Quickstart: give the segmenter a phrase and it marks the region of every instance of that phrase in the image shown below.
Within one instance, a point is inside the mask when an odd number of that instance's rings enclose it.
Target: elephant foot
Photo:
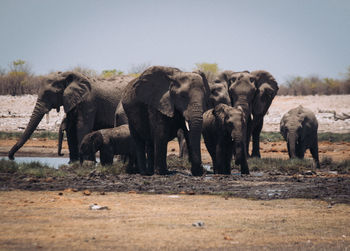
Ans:
[[[250,172],[248,168],[241,168],[241,175],[249,175],[250,173]]]
[[[201,164],[199,167],[193,167],[191,168],[191,172],[193,176],[202,176],[204,172],[203,167]]]
[[[158,169],[160,170],[156,171],[156,174],[161,175],[168,175],[172,173],[170,172],[166,169]]]
[[[259,152],[252,152],[252,155],[251,153],[250,157],[255,158],[261,158],[261,156]]]

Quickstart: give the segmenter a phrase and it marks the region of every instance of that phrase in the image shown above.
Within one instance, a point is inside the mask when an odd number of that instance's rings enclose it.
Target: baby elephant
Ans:
[[[287,142],[288,153],[290,158],[294,158],[297,157],[303,159],[306,149],[310,149],[314,161],[314,165],[318,168],[320,168],[319,158],[318,153],[318,140],[317,136],[318,124],[316,117],[312,111],[300,105],[296,108],[292,109],[285,114],[282,118],[280,124],[280,131],[282,135]]]
[[[236,165],[240,165],[242,174],[249,174],[249,170],[247,162],[246,150],[246,142],[245,144],[247,125],[244,116],[243,111],[240,106],[234,107],[224,104],[220,104],[204,113],[203,118],[203,127],[202,131],[205,144],[212,159],[213,165],[214,173],[219,174],[231,174],[231,165],[232,155],[234,155]]]
[[[92,132],[84,136],[80,146],[80,161],[81,163],[85,160],[95,161],[95,153],[100,150],[100,160],[102,165],[111,165],[113,162],[114,155],[125,155],[129,157],[129,161],[127,169],[127,172],[133,172],[135,157],[134,150],[135,152],[135,145],[130,133],[128,125],[123,125],[114,128],[104,129]]]

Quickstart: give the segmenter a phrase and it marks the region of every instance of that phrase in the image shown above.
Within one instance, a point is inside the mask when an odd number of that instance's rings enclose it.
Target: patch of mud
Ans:
[[[329,201],[331,203],[350,203],[350,174],[339,174],[325,170],[325,169],[315,173],[313,172],[302,174],[291,175],[283,174],[274,174],[261,172],[252,174],[247,176],[242,176],[237,172],[229,176],[221,175],[216,175],[208,173],[201,177],[193,177],[187,169],[179,167],[175,167],[169,168],[172,174],[164,176],[156,175],[151,176],[131,175],[126,174],[114,175],[99,173],[93,170],[88,175],[82,176],[76,175],[70,167],[64,169],[68,174],[63,178],[56,177],[42,178],[37,178],[25,176],[19,176],[17,177],[12,174],[0,174],[0,190],[9,190],[18,189],[35,191],[42,190],[62,190],[70,188],[78,191],[87,189],[91,191],[106,192],[124,192],[139,193],[162,194],[206,194],[239,197],[263,200],[297,198],[318,199]]]

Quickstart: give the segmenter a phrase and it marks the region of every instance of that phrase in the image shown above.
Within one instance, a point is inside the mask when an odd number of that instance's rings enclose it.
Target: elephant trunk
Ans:
[[[289,133],[287,137],[287,142],[289,157],[292,158],[296,158],[296,151],[297,139],[297,135],[294,133]]]
[[[61,153],[62,148],[62,144],[64,136],[63,128],[62,123],[59,129],[58,138],[58,156],[62,156],[65,155]]]
[[[11,149],[8,154],[9,159],[13,160],[14,159],[14,155],[26,142],[30,137],[39,124],[43,117],[49,110],[45,105],[45,103],[44,103],[39,100],[38,100],[33,111],[29,122],[25,130],[18,141],[16,143]]]
[[[203,118],[202,117],[202,112],[197,111],[195,116],[193,116],[189,122],[189,146],[190,160],[192,165],[191,169],[192,175],[196,176],[200,176],[203,175],[203,169],[201,161],[201,151],[200,146],[202,127]]]

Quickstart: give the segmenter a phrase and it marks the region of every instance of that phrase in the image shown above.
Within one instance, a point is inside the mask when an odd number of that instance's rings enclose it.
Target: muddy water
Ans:
[[[47,165],[51,167],[57,168],[62,165],[68,164],[69,160],[69,158],[50,157],[16,157],[15,160],[18,163],[22,163],[39,162],[42,164],[43,164]],[[2,156],[0,156],[1,159],[5,159],[8,160],[8,157]]]

